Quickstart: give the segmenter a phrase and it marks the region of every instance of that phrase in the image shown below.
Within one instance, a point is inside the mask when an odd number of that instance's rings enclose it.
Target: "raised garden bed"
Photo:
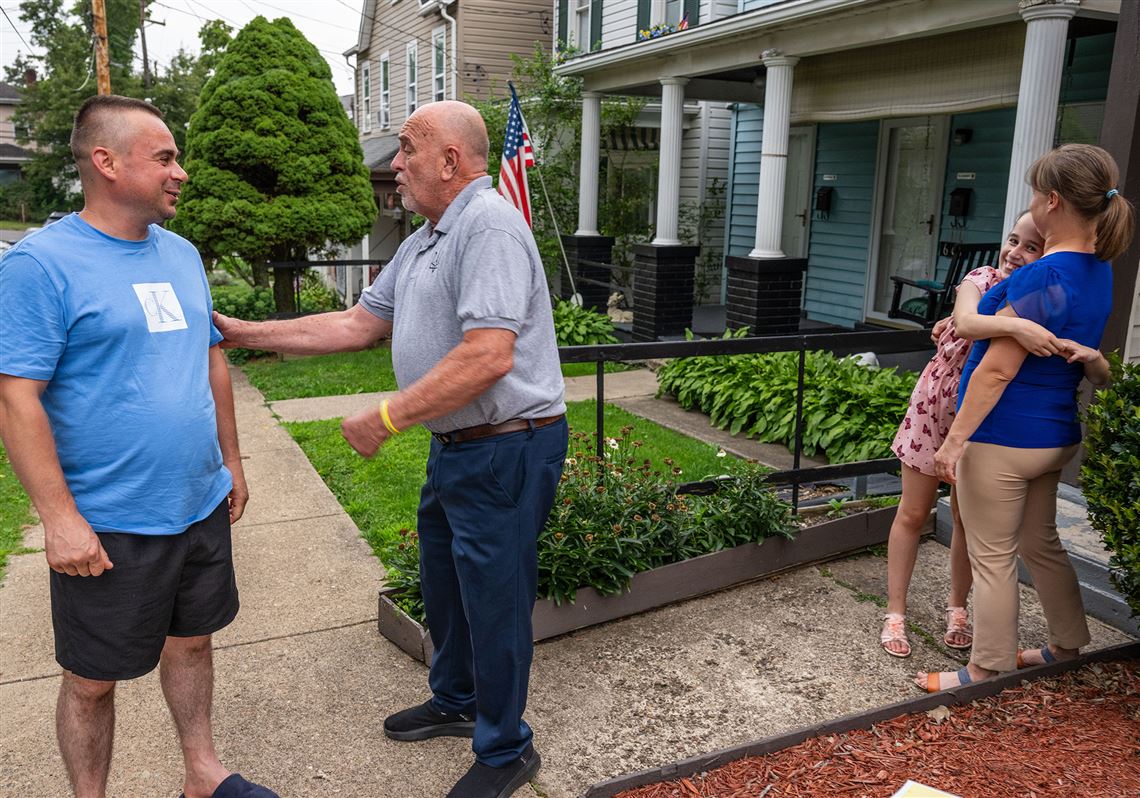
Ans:
[[[574,602],[557,605],[549,598],[537,601],[533,614],[534,638],[538,641],[717,591],[808,564],[835,558],[886,541],[896,508],[887,507],[830,519],[800,530],[793,540],[775,537],[652,569],[635,575],[627,592],[603,597],[591,588],[579,588]],[[383,589],[379,594],[378,627],[381,634],[415,659],[430,664],[433,649],[427,629],[400,610],[392,599],[395,589]]]

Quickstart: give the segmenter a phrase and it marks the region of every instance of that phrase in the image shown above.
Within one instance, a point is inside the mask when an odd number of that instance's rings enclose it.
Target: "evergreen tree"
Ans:
[[[370,229],[377,212],[370,179],[356,133],[336,94],[329,65],[286,17],[271,22],[258,16],[239,32],[217,64],[216,73],[205,86],[189,129],[185,166],[191,177],[184,187],[172,227],[195,243],[206,257],[238,255],[253,266],[255,284],[268,285],[267,261],[302,261],[311,252],[359,241]],[[278,311],[295,310],[289,280],[276,280],[275,295]]]

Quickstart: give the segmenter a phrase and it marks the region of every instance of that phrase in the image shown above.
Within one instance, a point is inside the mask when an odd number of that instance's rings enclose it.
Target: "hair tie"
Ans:
[[[1105,193],[1105,197],[1110,200],[1113,197],[1119,194],[1118,189],[1112,188]]]

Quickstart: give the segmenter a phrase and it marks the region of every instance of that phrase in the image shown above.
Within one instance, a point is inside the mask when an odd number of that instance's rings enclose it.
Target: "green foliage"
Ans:
[[[338,99],[327,62],[286,17],[271,22],[257,16],[233,39],[201,94],[200,106],[190,121],[185,166],[191,178],[183,190],[173,228],[196,244],[206,258],[238,254],[252,265],[256,284],[268,287],[267,261],[302,261],[311,252],[354,243],[369,231],[377,213],[369,175],[355,130]],[[292,288],[283,281],[276,291],[277,310],[292,310]]]
[[[254,386],[270,401],[293,398],[339,395],[396,390],[396,382],[392,366],[391,351],[385,344],[361,351],[279,360],[275,358],[247,362],[242,369]]]
[[[558,346],[572,346],[611,343],[616,343],[617,339],[613,334],[614,326],[608,316],[565,300],[555,299],[553,310],[554,324]]]
[[[23,547],[23,528],[36,522],[31,511],[31,502],[13,472],[4,447],[0,444],[0,580],[4,576],[8,555],[25,553],[31,550]]]
[[[263,288],[253,288],[243,283],[228,285],[212,285],[210,289],[214,309],[224,315],[245,320],[258,321],[265,320],[273,310],[273,297],[271,292]],[[226,350],[231,362],[242,363],[252,357],[262,356],[270,353],[259,350],[239,349]]]
[[[596,457],[594,435],[572,432],[570,452],[552,512],[538,539],[538,597],[553,599],[556,603],[573,602],[578,588],[588,586],[605,596],[625,591],[634,573],[775,536],[792,537],[789,506],[777,499],[763,480],[765,469],[743,461],[725,461],[727,471],[720,490],[709,495],[676,495],[674,481],[681,471],[670,457],[663,458],[666,476],[644,454],[642,441],[630,439],[633,427],[624,427],[618,437],[606,439],[606,456]],[[389,550],[389,582],[402,588],[401,608],[422,622],[422,600],[417,604],[419,588],[418,560],[410,556],[415,535],[405,535],[395,550]]]
[[[96,80],[93,72],[91,15],[88,0],[80,0],[69,7],[64,0],[22,0],[19,15],[31,28],[31,44],[44,55],[18,56],[6,70],[5,81],[22,89],[23,97],[14,114],[19,144],[34,143],[33,158],[22,170],[26,186],[18,191],[10,187],[4,190],[0,205],[22,204],[29,218],[39,222],[52,210],[78,210],[82,199],[76,190],[78,176],[68,143],[75,113],[85,100],[96,93]],[[197,103],[198,94],[212,67],[213,48],[224,46],[227,28],[216,20],[203,27],[203,56],[196,57],[180,50],[167,67],[156,64],[149,89],[135,67],[134,48],[139,25],[139,0],[106,0],[111,89],[117,94],[148,99],[160,107],[179,146],[184,146],[186,125]],[[35,69],[39,78],[33,85],[24,87],[26,69]]]
[[[421,621],[425,614],[422,596],[419,589],[419,553],[417,532],[402,528],[398,532],[399,538],[388,545],[381,558],[386,566],[385,586],[400,591],[394,598],[396,605],[409,616]]]
[[[1095,400],[1084,416],[1088,434],[1085,439],[1086,457],[1081,469],[1082,489],[1087,500],[1090,523],[1101,535],[1107,549],[1112,552],[1109,562],[1112,582],[1128,601],[1133,616],[1140,615],[1140,364],[1123,364],[1118,355],[1111,355],[1112,382],[1108,388],[1097,391]]]
[[[833,464],[891,456],[890,444],[905,413],[917,376],[888,369],[868,368],[849,358],[840,359],[826,352],[808,352],[805,363],[804,427],[803,452],[810,456],[822,451]],[[734,434],[741,432],[765,442],[794,446],[798,352],[681,358],[671,361],[658,371],[659,391],[675,396],[684,409],[696,408],[709,415],[713,424]],[[740,330],[735,337],[743,337],[747,330]]]
[[[310,269],[303,274],[301,288],[301,310],[307,313],[318,312],[338,311],[344,308],[338,294],[322,280],[315,270]]]

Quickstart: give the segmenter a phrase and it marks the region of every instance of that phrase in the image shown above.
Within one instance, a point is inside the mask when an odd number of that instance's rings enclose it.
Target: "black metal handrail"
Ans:
[[[301,287],[300,282],[297,278],[310,268],[344,267],[353,266],[377,266],[381,268],[387,264],[388,260],[368,259],[340,259],[338,260],[310,261],[293,261],[271,262],[266,263],[267,268],[276,272],[288,272],[292,283],[295,312],[301,316]]]
[[[740,338],[723,338],[668,342],[646,342],[559,347],[559,356],[562,363],[596,362],[597,418],[597,457],[604,457],[604,363],[684,357],[784,352],[799,352],[793,468],[768,475],[767,481],[773,484],[792,485],[792,512],[798,511],[799,485],[818,480],[851,477],[892,472],[901,467],[896,457],[801,469],[803,438],[803,406],[806,351],[827,351],[839,356],[870,351],[883,354],[928,350],[931,346],[928,330],[904,330],[900,331],[834,332]],[[692,493],[715,491],[716,481],[701,483],[689,483],[677,489]]]

